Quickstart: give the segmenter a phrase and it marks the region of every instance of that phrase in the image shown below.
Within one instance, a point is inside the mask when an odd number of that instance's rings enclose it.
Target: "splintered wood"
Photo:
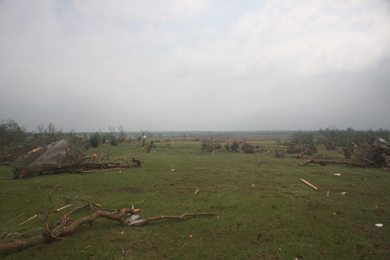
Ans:
[[[310,183],[303,179],[300,180],[305,183],[311,187],[316,190],[318,190],[318,188]]]

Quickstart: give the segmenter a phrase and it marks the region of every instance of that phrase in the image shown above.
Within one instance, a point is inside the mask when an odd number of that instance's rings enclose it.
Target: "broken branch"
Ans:
[[[141,210],[135,210],[124,208],[120,210],[118,214],[111,213],[104,211],[98,211],[93,213],[92,215],[81,218],[71,223],[68,218],[64,215],[61,219],[59,225],[53,229],[46,232],[38,236],[15,241],[8,243],[4,244],[0,244],[0,253],[5,254],[16,251],[24,249],[38,244],[50,242],[58,237],[66,236],[71,234],[75,232],[78,227],[85,224],[90,224],[99,217],[103,217],[112,220],[118,221],[122,224],[128,223],[122,218],[129,213],[133,214]],[[37,215],[24,222],[20,224],[20,225],[36,217]]]
[[[59,211],[68,207],[73,206],[73,204],[69,204],[69,205],[62,207],[54,211],[55,212],[59,212]]]
[[[180,216],[163,216],[151,217],[146,219],[134,221],[129,224],[129,225],[140,226],[152,221],[163,219],[177,219],[184,220],[184,217],[189,216],[218,216],[218,214],[216,213],[186,213]]]
[[[19,226],[35,218],[36,217],[38,216],[36,215],[33,216],[25,221],[19,224]]]

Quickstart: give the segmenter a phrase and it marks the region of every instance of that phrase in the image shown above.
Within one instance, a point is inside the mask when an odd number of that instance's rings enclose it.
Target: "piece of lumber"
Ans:
[[[68,207],[73,206],[73,204],[68,204],[70,205],[67,205],[56,210],[53,212],[59,212],[59,211]]]
[[[311,187],[316,190],[318,190],[318,188],[310,183],[303,179],[300,180],[305,183]]]

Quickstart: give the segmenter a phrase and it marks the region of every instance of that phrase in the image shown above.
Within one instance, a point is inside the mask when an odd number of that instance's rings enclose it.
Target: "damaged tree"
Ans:
[[[136,158],[131,158],[131,161],[127,156],[123,163],[117,162],[95,162],[98,156],[83,156],[83,152],[77,147],[72,146],[69,141],[69,139],[62,139],[62,140],[52,143],[44,148],[40,147],[31,151],[16,161],[13,166],[13,171],[16,178],[20,179],[27,175],[35,173],[45,174],[50,173],[81,173],[92,170],[102,170],[114,168],[123,168],[136,167],[141,165],[140,159]]]
[[[371,167],[388,169],[390,166],[390,158],[389,160],[390,152],[390,147],[388,143],[383,139],[375,140],[375,138],[371,136],[366,136],[357,140],[353,143],[354,147],[354,154],[355,158],[353,162],[337,161],[316,161],[314,160],[318,155],[311,158],[307,161],[299,165],[304,166],[310,163],[321,164],[319,165],[334,164],[341,164],[348,165],[356,167]]]

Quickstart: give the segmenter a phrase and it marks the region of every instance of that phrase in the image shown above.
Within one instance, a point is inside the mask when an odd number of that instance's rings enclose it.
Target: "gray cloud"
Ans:
[[[12,118],[30,130],[35,130],[37,125],[50,122],[67,130],[73,128],[77,131],[107,130],[107,126],[123,125],[128,130],[144,129],[165,131],[174,130],[222,130],[315,129],[333,124],[340,128],[352,127],[358,129],[390,128],[390,122],[383,117],[389,109],[390,83],[390,14],[388,1],[326,1],[250,1],[238,4],[221,1],[168,1],[163,4],[158,1],[42,1],[38,2],[2,0],[0,4],[0,89],[0,119]]]

